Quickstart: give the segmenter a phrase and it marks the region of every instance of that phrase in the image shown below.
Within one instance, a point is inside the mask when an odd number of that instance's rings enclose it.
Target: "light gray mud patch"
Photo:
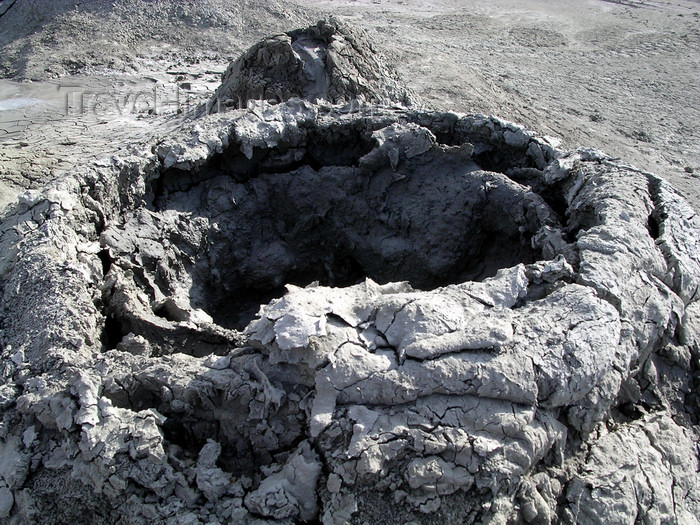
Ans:
[[[10,99],[6,99],[0,100],[0,111],[4,111],[20,109],[24,107],[30,106],[40,102],[39,99],[29,98],[12,98]]]
[[[306,98],[311,101],[316,101],[327,96],[330,86],[330,78],[326,71],[326,47],[323,42],[307,37],[300,37],[292,42],[292,48],[304,63],[303,70],[303,74],[306,80],[309,81],[308,93]]]
[[[2,343],[0,514],[10,522],[64,523],[79,516],[107,523],[443,523],[574,522],[600,515],[623,523],[641,514],[661,522],[698,516],[696,426],[697,327],[700,225],[688,206],[664,181],[592,150],[560,151],[524,128],[487,116],[385,109],[351,113],[294,99],[286,103],[206,117],[164,142],[88,166],[40,192],[26,192],[1,229]],[[630,448],[614,466],[610,449]],[[620,471],[634,474],[620,482]]]

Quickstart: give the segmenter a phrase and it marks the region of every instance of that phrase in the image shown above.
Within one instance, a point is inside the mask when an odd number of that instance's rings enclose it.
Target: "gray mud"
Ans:
[[[341,524],[699,523],[700,222],[691,205],[664,179],[592,148],[560,149],[557,141],[496,117],[419,109],[420,99],[386,68],[366,32],[331,20],[265,39],[228,66],[218,90],[199,90],[197,119],[179,120],[148,106],[85,136],[84,155],[62,154],[64,168],[46,185],[33,167],[40,189],[24,191],[6,210],[0,228],[0,515],[4,523]],[[520,46],[555,51],[568,43],[565,34],[519,25],[507,33]],[[7,85],[7,101],[36,98],[43,102],[1,112],[9,119],[21,112],[39,117],[56,95],[30,96]],[[222,13],[213,8],[204,18],[190,5],[177,18],[209,29]],[[0,12],[0,25],[32,4],[19,0]],[[90,126],[82,115],[50,128],[58,136],[70,125]],[[8,153],[27,160],[35,149],[28,143]],[[135,84],[162,86],[162,78],[136,79]],[[190,84],[185,74],[169,69],[179,85]],[[377,8],[358,1],[358,17]],[[57,20],[74,20],[67,14],[55,3]],[[109,9],[137,9],[129,2]]]
[[[661,521],[693,523],[697,514],[697,310],[699,226],[688,204],[664,181],[592,150],[560,151],[525,129],[494,118],[409,110],[338,113],[338,109],[294,99],[256,112],[237,111],[209,117],[148,150],[90,167],[39,192],[27,193],[3,225],[3,399],[3,513],[10,522],[64,523],[79,516],[102,522],[275,523],[394,523],[625,522],[640,514]]]

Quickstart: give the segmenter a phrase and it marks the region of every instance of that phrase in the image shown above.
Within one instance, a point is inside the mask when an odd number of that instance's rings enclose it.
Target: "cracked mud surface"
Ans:
[[[664,180],[591,148],[559,150],[557,141],[495,117],[398,107],[419,101],[372,57],[368,35],[328,22],[264,40],[230,67],[216,96],[235,102],[254,90],[274,91],[278,100],[202,117],[163,138],[121,148],[119,156],[97,156],[40,189],[24,192],[0,225],[0,519],[12,523],[357,523],[699,523],[700,256],[700,223],[692,207]],[[548,49],[563,45],[556,34],[517,27],[509,34],[520,43]],[[277,66],[266,78],[254,57],[267,54]],[[173,122],[153,115],[161,132]],[[391,100],[391,107],[365,104],[376,99]]]
[[[394,109],[339,113],[337,107],[293,99],[285,103],[207,117],[156,146],[88,168],[39,192],[27,193],[3,229],[3,427],[3,512],[12,522],[64,523],[79,515],[106,522],[239,523],[391,523],[626,522],[635,517],[692,523],[700,510],[697,477],[697,303],[700,227],[689,205],[664,181],[588,148],[566,153],[521,127],[490,117]]]

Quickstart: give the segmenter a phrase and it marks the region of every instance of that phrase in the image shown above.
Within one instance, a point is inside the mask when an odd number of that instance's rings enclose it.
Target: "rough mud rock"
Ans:
[[[371,41],[361,29],[357,29],[332,18],[319,22],[313,26],[270,37],[255,45],[235,61],[230,64],[222,78],[222,82],[208,106],[211,112],[219,111],[222,107],[245,108],[250,100],[271,100],[282,102],[294,97],[315,101],[322,99],[333,103],[368,102],[408,106],[418,104],[419,97],[403,85],[391,68],[375,50]]]
[[[492,117],[394,109],[350,113],[293,98],[285,103],[206,117],[161,144],[81,168],[42,191],[28,192],[2,224],[0,271],[2,298],[0,515],[7,523],[295,523],[299,522],[344,523],[697,523],[700,507],[698,453],[700,223],[687,203],[664,181],[589,148],[565,153],[523,128]]]

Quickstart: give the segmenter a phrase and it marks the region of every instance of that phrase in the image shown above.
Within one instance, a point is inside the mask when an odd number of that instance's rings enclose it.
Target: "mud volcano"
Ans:
[[[393,108],[363,110],[293,99],[202,118],[167,141],[79,169],[40,192],[28,192],[1,227],[2,330],[0,459],[0,515],[10,523],[422,523],[626,523],[635,521],[695,523],[700,511],[698,460],[699,222],[691,208],[665,181],[591,149],[564,152],[522,127],[491,117]]]
[[[208,112],[216,112],[226,108],[245,108],[251,100],[272,100],[278,102],[294,98],[301,98],[314,102],[322,99],[336,104],[349,103],[397,104],[403,106],[411,106],[420,103],[420,97],[402,83],[393,69],[376,50],[371,40],[364,31],[331,17],[305,29],[300,29],[269,37],[254,45],[238,59],[231,63],[222,77],[222,83],[207,106]]]
[[[199,170],[171,167],[159,179],[151,199],[153,214],[143,210],[126,224],[108,228],[103,237],[108,256],[155,269],[161,254],[150,254],[143,242],[173,246],[176,250],[164,275],[156,272],[167,300],[161,311],[164,317],[177,317],[174,304],[192,305],[208,313],[222,326],[243,329],[262,303],[284,293],[284,284],[344,287],[370,279],[381,284],[403,280],[422,290],[494,276],[499,269],[540,260],[543,242],[561,240],[561,225],[555,212],[540,196],[502,174],[484,171],[472,157],[474,147],[455,134],[456,145],[439,144],[431,130],[393,114],[377,120],[360,117],[337,119],[335,115],[318,116],[309,105],[295,114],[298,131],[279,145],[254,147],[243,152],[237,143],[209,159]],[[132,234],[144,230],[144,222],[151,226],[146,236]],[[529,160],[513,153],[515,165]],[[248,313],[246,303],[254,308]]]

